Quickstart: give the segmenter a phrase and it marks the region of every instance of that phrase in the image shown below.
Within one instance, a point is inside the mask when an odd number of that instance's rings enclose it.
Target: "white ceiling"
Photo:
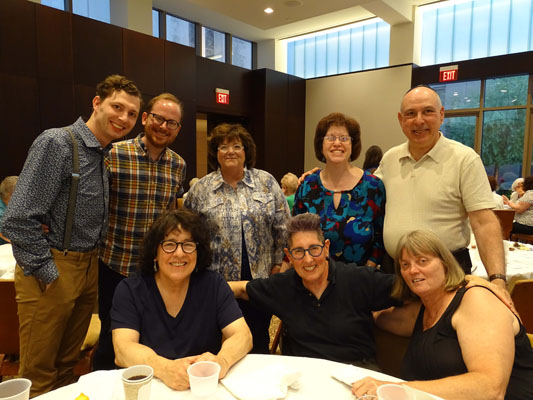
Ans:
[[[223,31],[242,38],[254,41],[258,41],[270,39],[280,39],[366,19],[378,16],[392,25],[408,22],[412,20],[413,6],[432,2],[436,0],[153,0],[153,7],[161,9],[167,12],[217,30]],[[274,8],[274,13],[268,15],[262,11],[268,7]]]

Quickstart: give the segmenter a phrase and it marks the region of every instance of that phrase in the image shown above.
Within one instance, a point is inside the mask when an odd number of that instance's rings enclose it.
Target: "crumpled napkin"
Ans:
[[[301,376],[301,371],[286,366],[282,364],[273,364],[261,369],[251,371],[245,374],[233,375],[229,375],[220,381],[230,393],[239,400],[273,400],[285,398],[287,395],[288,387],[295,389],[299,388],[298,380]]]
[[[355,366],[347,364],[342,366],[335,369],[331,372],[331,376],[337,380],[346,384],[351,387],[352,383],[370,375],[377,379],[394,382],[402,382],[402,380],[397,378],[373,371],[366,370]]]

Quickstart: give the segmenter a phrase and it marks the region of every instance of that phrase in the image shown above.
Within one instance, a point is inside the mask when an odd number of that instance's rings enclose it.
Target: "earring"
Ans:
[[[155,258],[154,261],[153,268],[154,272],[157,272],[158,270],[157,260]]]

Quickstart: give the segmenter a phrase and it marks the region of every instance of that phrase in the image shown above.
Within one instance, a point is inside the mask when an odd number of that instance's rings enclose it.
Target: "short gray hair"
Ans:
[[[512,183],[511,187],[512,191],[516,191],[517,186],[524,183],[524,178],[518,178]]]
[[[0,184],[0,197],[4,200],[11,196],[15,188],[16,184],[18,180],[18,176],[7,176]]]
[[[320,242],[324,243],[324,235],[321,227],[321,223],[319,215],[308,213],[304,213],[290,218],[287,224],[287,228],[289,245],[290,247],[292,244],[292,237],[295,233],[302,232],[316,232],[318,238]]]

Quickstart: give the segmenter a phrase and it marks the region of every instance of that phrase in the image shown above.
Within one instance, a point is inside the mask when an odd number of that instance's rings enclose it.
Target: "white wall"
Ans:
[[[362,154],[353,164],[362,167],[365,150],[372,145],[379,145],[384,151],[403,142],[405,138],[400,128],[397,118],[400,102],[405,92],[410,88],[412,66],[404,66],[388,68],[309,80],[306,83],[306,95],[305,152],[304,169],[308,170],[316,166],[325,166],[315,158],[313,143],[315,129],[318,122],[321,118],[332,112],[341,112],[356,119],[361,127]]]

